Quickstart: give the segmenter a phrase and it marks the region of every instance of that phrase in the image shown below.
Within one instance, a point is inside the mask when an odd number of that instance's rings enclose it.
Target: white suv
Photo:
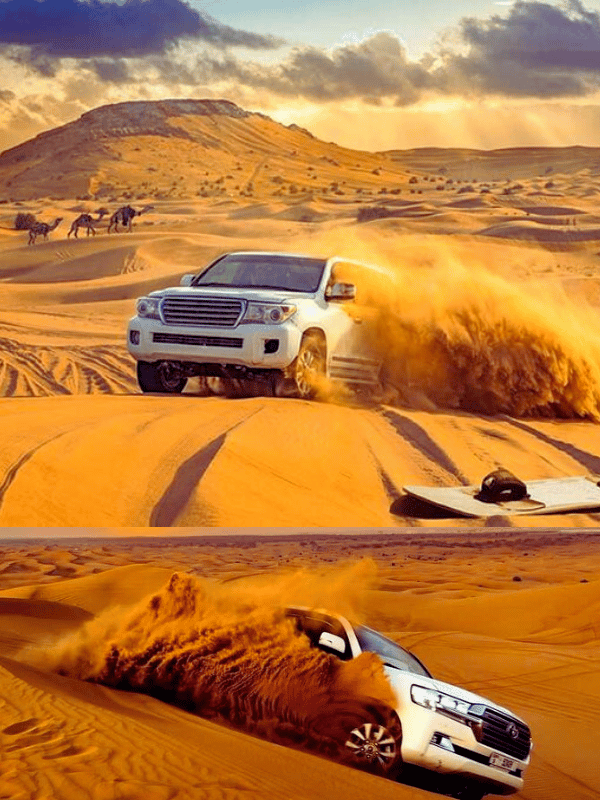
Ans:
[[[156,291],[137,301],[137,315],[130,321],[127,336],[129,353],[137,360],[138,383],[143,392],[180,393],[189,377],[197,375],[269,383],[275,394],[294,394],[307,398],[315,396],[323,377],[350,383],[373,385],[377,383],[380,363],[370,352],[362,316],[355,312],[356,284],[343,281],[340,276],[369,275],[386,275],[381,268],[338,257],[320,258],[275,252],[233,252],[221,256],[197,274],[183,276],[180,286]]]
[[[344,660],[355,658],[363,652],[376,653],[381,659],[396,699],[395,707],[386,715],[374,712],[342,717],[344,724],[338,733],[348,760],[374,771],[404,780],[413,772],[413,781],[431,789],[465,800],[479,800],[488,793],[507,795],[517,792],[523,785],[523,774],[529,762],[531,745],[530,731],[526,723],[511,712],[487,699],[455,686],[435,679],[414,655],[381,634],[363,625],[354,625],[340,615],[307,608],[287,608],[284,615],[293,620],[298,631],[308,637],[313,645]]]

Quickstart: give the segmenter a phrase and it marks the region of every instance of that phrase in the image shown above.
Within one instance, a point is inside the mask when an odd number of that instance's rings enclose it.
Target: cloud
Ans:
[[[267,49],[281,46],[282,40],[275,37],[263,36],[222,25],[208,16],[201,15],[182,0],[123,0],[119,2],[102,2],[98,0],[0,0],[0,45],[30,49],[33,67],[47,58],[83,58],[103,56],[137,57],[165,52],[171,45],[183,39],[205,42],[219,47],[236,46],[259,49]]]
[[[63,122],[95,106],[134,99],[172,97],[227,97],[247,107],[275,110],[282,102],[330,107],[337,103],[420,109],[426,100],[508,98],[554,101],[565,98],[594,97],[600,88],[600,14],[586,9],[580,0],[566,0],[559,5],[535,0],[519,0],[486,18],[465,17],[422,58],[410,58],[397,33],[382,30],[360,41],[348,41],[330,49],[300,45],[268,62],[235,57],[228,48],[238,46],[274,49],[282,40],[235,30],[197,12],[183,0],[0,0],[0,54],[9,59],[17,77],[9,84],[20,100],[22,92],[15,88],[32,67],[37,71],[34,93],[54,96]],[[23,110],[19,128],[28,133],[36,118],[29,122],[27,109]],[[17,101],[4,93],[0,95],[0,106]],[[2,132],[10,142],[16,129]]]
[[[579,0],[570,0],[561,8],[546,3],[517,0],[503,16],[494,15],[485,19],[463,18],[450,36],[441,39],[433,52],[418,60],[411,60],[397,35],[389,31],[381,31],[357,43],[346,43],[330,50],[307,46],[294,48],[280,63],[268,64],[240,60],[230,55],[202,54],[194,67],[178,65],[168,56],[154,64],[165,81],[172,84],[179,79],[189,85],[229,82],[233,85],[265,90],[287,98],[300,97],[317,102],[358,99],[373,104],[386,102],[401,106],[413,105],[425,97],[438,96],[484,97],[490,95],[505,97],[546,99],[584,96],[596,91],[600,83],[600,16],[586,10]]]
[[[579,0],[567,0],[562,8],[546,3],[517,0],[506,17],[493,16],[486,20],[471,18],[461,19],[457,34],[463,53],[457,54],[451,46],[441,49],[441,67],[438,73],[440,85],[450,91],[458,89],[462,93],[492,93],[515,97],[529,96],[543,98],[586,95],[597,88],[600,77],[600,18],[598,13],[587,11]]]
[[[399,39],[393,33],[381,31],[357,44],[347,44],[329,51],[313,47],[294,48],[286,59],[277,65],[265,65],[237,60],[233,57],[207,58],[197,63],[196,76],[205,81],[232,80],[254,88],[261,88],[286,96],[300,96],[320,102],[361,97],[368,102],[377,103],[384,98],[393,98],[398,105],[406,105],[415,102],[431,82],[428,72],[420,63],[410,61]]]

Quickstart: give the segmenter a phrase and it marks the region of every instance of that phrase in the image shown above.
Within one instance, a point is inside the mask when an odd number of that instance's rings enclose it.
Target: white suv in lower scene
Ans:
[[[531,738],[528,724],[508,710],[481,696],[435,679],[414,655],[381,634],[364,625],[355,625],[340,615],[307,608],[287,608],[284,615],[292,619],[298,632],[307,636],[314,646],[343,660],[355,658],[365,651],[379,655],[396,699],[395,708],[383,712],[375,706],[371,711],[339,715],[342,722],[338,735],[346,761],[397,779],[405,780],[463,800],[479,800],[489,793],[507,795],[519,791],[523,785],[523,774],[530,760]]]
[[[137,301],[137,314],[129,323],[127,338],[129,352],[137,361],[138,382],[143,392],[180,393],[190,376],[195,376],[268,383],[276,394],[294,394],[307,399],[315,395],[323,378],[336,379],[352,384],[373,385],[377,383],[380,364],[370,350],[361,313],[355,313],[356,282],[347,282],[347,276],[363,275],[366,284],[373,275],[385,276],[385,269],[338,257],[322,258],[274,252],[236,252],[222,255],[197,274],[184,275],[179,286],[156,291]]]

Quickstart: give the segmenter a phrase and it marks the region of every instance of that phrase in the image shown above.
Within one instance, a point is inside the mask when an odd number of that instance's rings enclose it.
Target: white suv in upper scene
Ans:
[[[137,314],[129,323],[127,338],[129,352],[137,361],[138,382],[143,392],[180,393],[190,377],[196,375],[268,383],[276,394],[294,394],[307,399],[316,395],[323,378],[336,379],[352,384],[373,385],[377,383],[380,363],[370,350],[361,314],[355,312],[356,283],[345,282],[342,276],[364,275],[365,284],[375,274],[384,279],[387,274],[382,268],[339,257],[321,258],[275,252],[233,252],[221,256],[197,274],[184,275],[179,286],[156,291],[137,301]]]
[[[386,714],[358,714],[352,722],[351,716],[342,712],[343,725],[338,734],[349,762],[404,781],[413,773],[412,783],[465,800],[479,800],[489,793],[507,795],[519,791],[523,785],[523,774],[530,760],[531,738],[528,724],[507,709],[469,691],[435,679],[414,655],[381,634],[364,625],[355,625],[340,615],[308,608],[287,608],[284,614],[293,621],[298,632],[307,636],[314,646],[343,660],[355,658],[365,651],[379,655],[396,699],[395,707]]]

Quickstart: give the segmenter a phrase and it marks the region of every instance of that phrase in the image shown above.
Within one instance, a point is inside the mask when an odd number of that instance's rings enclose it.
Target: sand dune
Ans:
[[[329,145],[263,118],[222,115],[217,120],[223,146],[198,186],[196,172],[170,189],[148,185],[148,163],[165,179],[166,155],[184,170],[184,155],[167,136],[164,153],[143,131],[126,142],[119,134],[111,146],[123,156],[115,169],[122,184],[140,187],[133,198],[103,193],[5,202],[0,213],[0,429],[5,443],[0,459],[0,522],[5,525],[242,526],[347,525],[408,526],[428,524],[428,519],[390,512],[404,485],[477,483],[491,470],[502,465],[526,479],[600,473],[596,457],[600,411],[600,304],[598,176],[580,160],[594,153],[515,150],[476,154],[471,151],[359,154]],[[325,255],[336,253],[384,265],[393,277],[392,286],[369,286],[366,293],[378,309],[367,322],[383,366],[383,385],[368,402],[332,385],[321,404],[269,397],[199,396],[197,381],[182,398],[137,397],[134,361],[126,353],[124,332],[137,296],[178,282],[183,273],[196,271],[221,252],[237,249],[262,249]],[[107,234],[107,215],[92,236],[66,237],[71,221],[84,210],[96,214],[100,203],[111,212],[126,202],[154,208],[135,218],[133,231]],[[47,239],[28,247],[26,231],[11,230],[16,214],[30,210],[42,219],[65,218]],[[177,119],[199,148],[207,144],[211,117],[188,112]],[[596,514],[553,516],[554,525],[596,525]],[[532,518],[513,518],[520,526],[546,524]],[[102,114],[84,122],[95,132]],[[55,134],[62,140],[76,129],[67,127]],[[440,525],[473,524],[449,519]]]
[[[225,627],[241,607],[254,620],[278,604],[293,602],[333,606],[376,627],[415,651],[438,677],[490,697],[524,717],[533,729],[534,751],[521,797],[531,800],[558,800],[566,796],[582,800],[600,797],[594,747],[598,715],[598,546],[596,534],[478,531],[468,534],[391,535],[362,532],[353,536],[306,531],[293,537],[263,537],[232,530],[229,536],[173,541],[158,539],[77,539],[3,542],[0,551],[0,588],[0,663],[0,705],[2,709],[0,785],[7,797],[47,795],[66,800],[81,798],[264,797],[317,798],[326,796],[424,798],[436,795],[349,769],[313,754],[283,747],[193,714],[142,693],[125,692],[53,671],[80,648],[100,654],[107,622],[118,639],[118,628],[144,618],[150,596],[163,592],[175,570],[197,588],[196,602]],[[183,636],[189,606],[176,625]],[[16,563],[28,566],[19,573],[7,568]],[[203,575],[198,583],[187,573]]]
[[[391,514],[390,507],[405,485],[455,485],[475,483],[500,463],[527,479],[600,473],[600,463],[594,443],[598,428],[594,424],[519,421],[464,415],[409,411],[388,407],[375,409],[261,397],[239,399],[179,397],[81,397],[75,410],[70,397],[3,400],[0,404],[0,430],[4,444],[0,462],[5,478],[0,491],[0,524],[8,526],[106,526],[299,526],[399,526],[431,524],[431,519]],[[598,526],[597,513],[513,518],[513,525]],[[475,520],[439,519],[439,525],[475,525]],[[36,503],[31,503],[31,487],[36,486]],[[256,445],[268,437],[269,449]]]

